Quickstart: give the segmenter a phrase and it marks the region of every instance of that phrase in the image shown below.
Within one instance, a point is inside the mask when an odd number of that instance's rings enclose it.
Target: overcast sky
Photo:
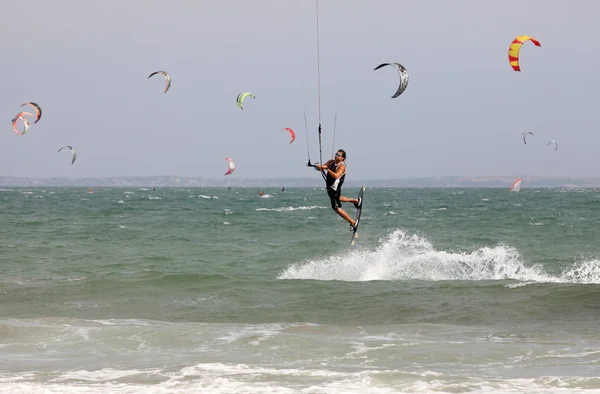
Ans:
[[[0,116],[6,124],[0,136],[0,176],[59,177],[171,175],[219,178],[228,170],[224,157],[232,157],[238,166],[231,178],[319,176],[305,165],[308,157],[304,110],[308,117],[308,140],[312,162],[318,161],[316,21],[315,0],[103,0],[5,0],[0,3],[3,83],[0,93]],[[598,120],[600,111],[600,40],[600,2],[555,0],[486,1],[476,0],[323,0],[319,1],[321,80],[321,107],[324,160],[331,157],[333,147],[347,150],[348,179],[376,179],[430,176],[529,175],[596,176],[600,167]],[[36,101],[43,109],[42,119],[20,138],[12,130],[10,121],[24,101]],[[510,42],[518,35],[531,35],[542,43],[541,49],[528,42],[521,49],[521,72],[512,71],[507,55]],[[396,61],[409,69],[409,86],[399,98],[392,99],[400,78],[391,66],[372,71],[380,63]],[[165,69],[172,77],[171,89],[164,94],[165,80],[159,75],[147,80],[150,72]],[[243,91],[253,92],[257,100],[246,99],[243,112],[235,104],[236,95]],[[56,152],[63,144],[76,147],[78,160],[71,166],[69,152]],[[292,145],[283,127],[292,127],[298,135]],[[523,131],[533,131],[526,147],[520,139]],[[546,144],[552,139],[559,141],[558,152]],[[332,131],[337,107],[335,146]]]

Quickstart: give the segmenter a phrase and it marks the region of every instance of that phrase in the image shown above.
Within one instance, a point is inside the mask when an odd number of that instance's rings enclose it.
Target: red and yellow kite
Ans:
[[[508,56],[510,64],[515,71],[520,71],[519,60],[519,55],[521,47],[525,42],[530,40],[536,47],[541,47],[540,42],[534,38],[529,36],[521,35],[523,36],[519,36],[513,40],[509,48]]]

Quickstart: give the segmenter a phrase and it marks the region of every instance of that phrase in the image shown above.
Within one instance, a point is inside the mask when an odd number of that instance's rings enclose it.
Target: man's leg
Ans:
[[[340,201],[343,202],[350,202],[354,204],[355,208],[359,208],[360,201],[357,199],[349,198],[344,196],[340,196]]]
[[[349,202],[355,204],[355,205],[358,204],[359,200],[354,198],[349,198],[344,196],[340,196],[340,201],[343,202]]]
[[[347,198],[339,195],[339,191],[335,191],[328,188],[328,193],[332,207],[342,218],[349,222],[351,226],[354,226],[356,221],[349,216],[341,207],[341,203],[340,202],[342,198],[348,200]]]
[[[337,208],[336,211],[340,216],[350,223],[350,225],[354,226],[355,222],[355,220],[350,217],[347,212],[346,212],[341,208]]]

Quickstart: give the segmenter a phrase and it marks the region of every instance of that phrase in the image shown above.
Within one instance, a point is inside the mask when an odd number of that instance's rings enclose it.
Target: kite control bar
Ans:
[[[316,169],[317,170],[318,170],[317,165],[318,164],[320,163],[314,163],[316,164],[311,163],[310,159],[309,159],[306,165],[308,167],[312,167]]]

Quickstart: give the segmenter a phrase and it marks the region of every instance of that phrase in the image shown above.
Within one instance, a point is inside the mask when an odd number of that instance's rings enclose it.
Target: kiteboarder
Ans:
[[[341,202],[352,202],[357,209],[361,207],[362,203],[361,199],[353,199],[341,195],[341,188],[344,181],[347,169],[345,164],[346,154],[345,150],[340,149],[336,152],[334,160],[329,160],[324,164],[315,164],[315,167],[319,170],[326,171],[326,187],[330,200],[332,208],[343,218],[350,223],[350,230],[354,230],[358,225],[358,220],[353,219],[341,208],[342,206]]]

